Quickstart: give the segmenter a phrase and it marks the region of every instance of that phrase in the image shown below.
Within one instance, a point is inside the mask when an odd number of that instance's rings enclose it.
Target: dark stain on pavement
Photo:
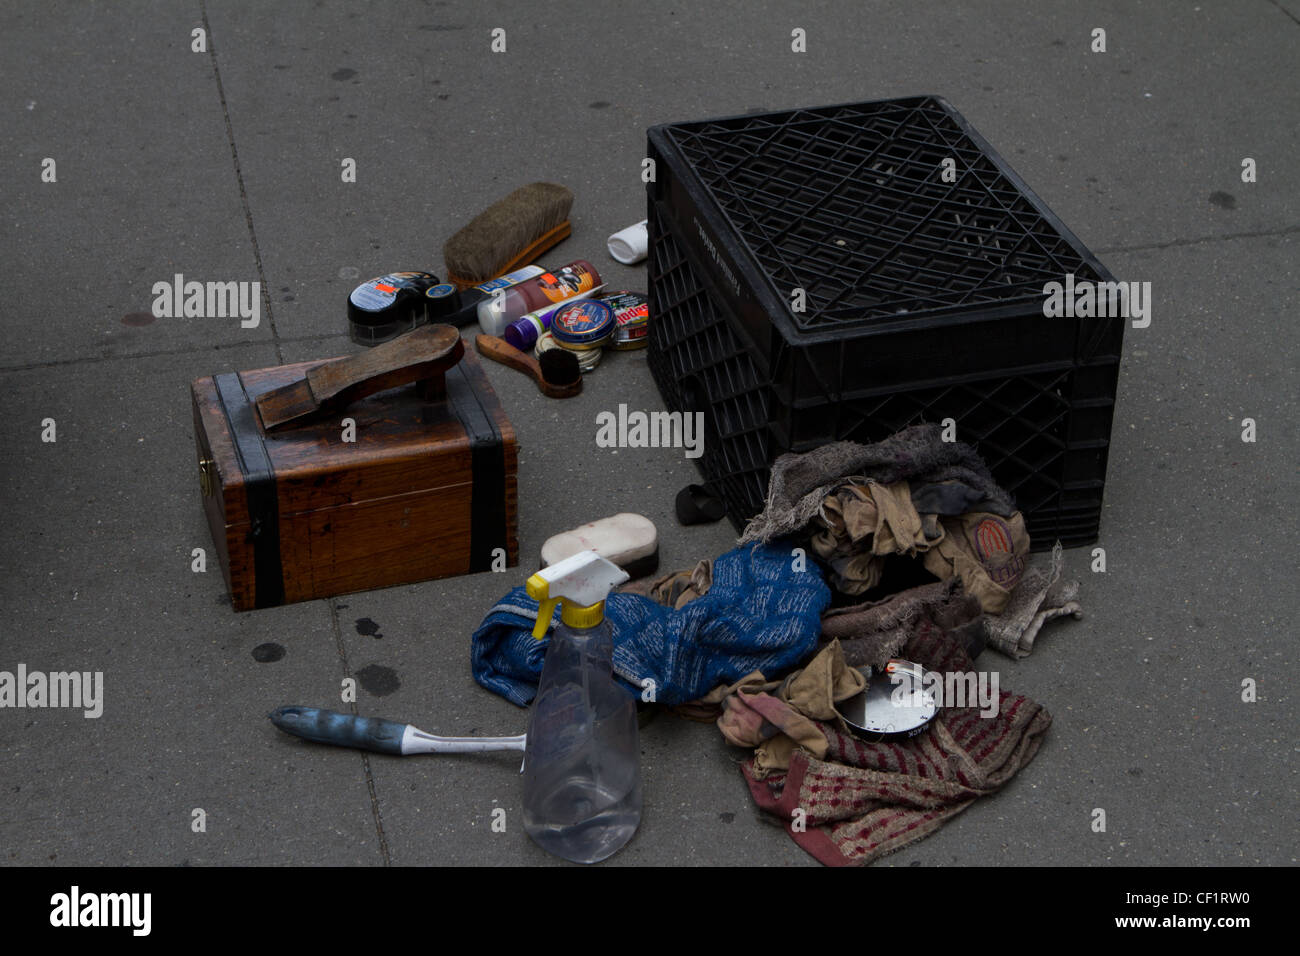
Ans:
[[[279,661],[285,656],[286,650],[282,645],[272,642],[268,642],[259,645],[252,650],[252,655],[255,660],[260,663],[267,663]]]
[[[355,673],[357,678],[363,688],[372,695],[379,697],[387,696],[395,691],[401,686],[399,677],[395,670],[381,665],[371,664]]]

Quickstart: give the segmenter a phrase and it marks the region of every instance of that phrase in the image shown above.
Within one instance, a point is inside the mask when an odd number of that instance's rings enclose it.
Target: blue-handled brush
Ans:
[[[394,755],[407,755],[431,753],[470,753],[525,749],[526,736],[498,737],[446,737],[429,734],[411,725],[383,719],[362,717],[318,708],[284,705],[268,715],[274,725],[287,733],[312,741]]]

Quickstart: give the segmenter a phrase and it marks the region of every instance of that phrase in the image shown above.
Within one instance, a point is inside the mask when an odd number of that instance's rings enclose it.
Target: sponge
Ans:
[[[628,573],[630,580],[652,574],[658,569],[659,559],[657,529],[649,519],[637,513],[621,513],[592,522],[549,538],[542,547],[540,567],[545,567],[585,550],[593,550]]]

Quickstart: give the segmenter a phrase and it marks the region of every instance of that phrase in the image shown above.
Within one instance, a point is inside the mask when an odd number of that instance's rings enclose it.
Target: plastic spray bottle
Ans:
[[[629,579],[627,573],[589,549],[541,570],[527,581],[527,593],[540,603],[534,637],[544,637],[557,601],[561,606],[561,621],[552,635],[528,723],[524,773],[524,826],[531,838],[550,853],[578,863],[593,863],[610,857],[630,840],[639,824],[642,806],[636,697],[614,678],[612,629],[604,616],[604,602],[611,588]]]

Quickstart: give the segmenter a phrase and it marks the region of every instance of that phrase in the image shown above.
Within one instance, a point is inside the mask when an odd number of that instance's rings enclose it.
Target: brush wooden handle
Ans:
[[[520,371],[531,377],[540,384],[544,381],[538,361],[522,352],[499,337],[480,333],[475,340],[476,348],[481,355]]]
[[[568,398],[579,394],[582,389],[582,381],[580,373],[574,381],[559,383],[548,381],[539,361],[524,353],[499,337],[481,334],[475,338],[476,347],[481,355],[522,372],[533,380],[544,395],[551,398]]]
[[[425,325],[362,353],[317,366],[309,370],[302,380],[266,393],[256,400],[265,430],[270,432],[341,410],[353,402],[380,391],[420,381],[424,397],[431,400],[445,396],[445,371],[459,361],[465,350],[458,329],[448,325]]]

